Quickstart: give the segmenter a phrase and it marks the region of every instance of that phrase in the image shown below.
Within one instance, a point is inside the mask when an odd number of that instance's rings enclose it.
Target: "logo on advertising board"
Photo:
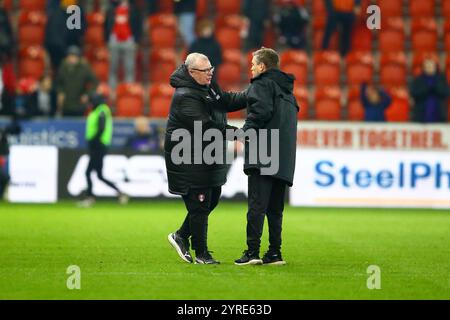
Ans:
[[[112,154],[106,156],[104,160],[103,175],[117,185],[121,190],[132,197],[149,198],[172,198],[177,196],[169,193],[168,186],[165,162],[164,157],[160,155],[122,155]],[[68,187],[60,192],[63,197],[78,197],[86,190],[87,186],[85,173],[89,160],[89,156],[79,152],[75,153],[73,152],[63,151],[61,161],[66,164],[73,163],[72,167],[69,165],[61,166],[61,170],[70,170],[70,172],[60,172],[60,176],[67,177],[60,180],[60,185]],[[247,193],[247,177],[243,172],[243,158],[236,158],[228,173],[227,181],[222,190],[222,196],[226,198],[246,197]],[[110,188],[98,179],[95,173],[92,173],[93,187],[93,191],[96,196],[103,197],[113,197],[117,195],[114,190]]]
[[[337,151],[301,150],[297,156],[299,160],[297,164],[294,183],[291,193],[291,205],[320,206],[351,206],[396,207],[424,207],[445,208],[450,207],[449,193],[450,189],[450,154],[445,152],[369,151],[351,151],[341,152]]]

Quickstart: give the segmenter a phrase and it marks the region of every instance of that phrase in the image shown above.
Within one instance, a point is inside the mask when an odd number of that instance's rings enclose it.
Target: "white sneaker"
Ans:
[[[129,197],[125,194],[120,194],[118,198],[118,200],[121,205],[125,205],[128,204],[129,200]]]
[[[93,197],[89,197],[85,199],[79,202],[78,201],[78,206],[83,208],[87,208],[92,207],[95,203],[95,198]]]

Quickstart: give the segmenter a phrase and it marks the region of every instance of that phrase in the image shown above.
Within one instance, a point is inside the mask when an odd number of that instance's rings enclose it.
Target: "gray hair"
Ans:
[[[209,59],[206,55],[199,53],[195,52],[188,55],[185,61],[185,65],[189,68],[194,67],[195,64],[200,60],[209,60]]]

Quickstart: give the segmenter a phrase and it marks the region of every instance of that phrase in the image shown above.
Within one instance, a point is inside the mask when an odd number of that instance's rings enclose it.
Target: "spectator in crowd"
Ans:
[[[56,103],[57,105],[56,93],[53,87],[53,82],[51,76],[47,74],[47,75],[42,76],[37,87],[37,90],[33,93],[32,98],[34,108],[32,114],[35,116],[48,116],[46,117],[54,116],[56,111]]]
[[[340,25],[341,28],[340,33],[340,52],[343,57],[351,50],[351,37],[353,25],[356,17],[360,14],[361,10],[360,4],[361,0],[324,0],[325,2],[327,13],[327,20],[324,34],[322,47],[324,50],[328,49],[331,37]]]
[[[13,31],[8,11],[4,7],[4,0],[0,0],[0,56],[5,56],[10,57],[12,53],[14,46],[14,40]]]
[[[66,1],[57,0],[48,3],[47,12],[48,17],[46,27],[44,44],[50,58],[53,72],[56,74],[58,71],[62,61],[64,60],[67,50],[71,46],[77,46],[81,48],[83,44],[82,40],[85,32],[87,24],[84,12],[81,6],[81,29],[75,29],[71,30],[67,28],[67,20],[71,14],[66,13],[67,7],[71,3]]]
[[[81,57],[81,49],[75,46],[69,47],[67,56],[65,60],[62,64],[57,76],[56,86],[57,94],[57,116],[82,116],[85,114],[86,106],[88,102],[88,94],[94,91],[98,85],[98,81],[89,64],[85,59]]]
[[[271,0],[243,0],[243,14],[248,18],[249,22],[249,29],[248,34],[247,41],[245,45],[245,50],[248,51],[252,49],[259,48],[263,45],[264,33],[265,30],[264,25],[265,21],[268,19]]]
[[[214,24],[209,20],[205,19],[198,23],[198,37],[192,44],[189,50],[189,53],[197,52],[205,55],[209,58],[212,65],[217,69],[222,63],[222,50],[221,46],[214,36]]]
[[[410,92],[415,102],[413,112],[413,121],[426,123],[447,122],[447,108],[448,84],[444,74],[440,73],[436,62],[432,59],[425,59],[423,63],[423,70],[421,74],[414,79],[410,87]]]
[[[140,42],[142,33],[142,27],[141,18],[138,10],[132,1],[126,0],[113,0],[106,14],[105,27],[105,39],[108,44],[110,56],[110,64],[109,85],[113,90],[117,85],[117,80],[120,60],[124,59],[125,82],[135,82],[136,52]]]
[[[305,8],[297,4],[295,0],[283,0],[283,2],[278,13],[274,15],[274,20],[280,32],[281,36],[280,42],[287,45],[291,48],[298,49],[305,49],[306,45],[307,33],[306,35],[307,28],[310,18],[309,14]]]
[[[152,152],[156,151],[161,150],[161,140],[159,136],[158,129],[154,126],[150,126],[147,118],[143,117],[138,117],[135,121],[135,126],[136,134],[128,139],[126,147],[136,152]]]
[[[391,104],[392,100],[388,93],[381,88],[377,88],[373,85],[370,85],[364,82],[361,86],[361,102],[365,111],[365,115],[364,117],[365,121],[374,122],[385,122],[385,111]]]
[[[16,85],[16,79],[14,71],[14,67],[12,61],[5,55],[0,57],[0,115],[14,115],[14,104]]]
[[[23,78],[19,80],[16,91],[15,104],[15,115],[21,119],[25,119],[29,118],[34,115],[34,111],[36,110],[36,105],[33,96],[35,93],[37,88],[37,84],[35,79],[31,77],[26,77],[28,78]]]
[[[178,19],[179,30],[181,34],[187,48],[189,48],[196,38],[195,31],[196,10],[197,6],[197,0],[177,0],[175,2],[174,13],[177,15]]]

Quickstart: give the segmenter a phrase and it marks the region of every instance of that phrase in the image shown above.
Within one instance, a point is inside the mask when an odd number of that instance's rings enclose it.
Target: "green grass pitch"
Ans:
[[[133,202],[126,207],[110,202],[99,202],[91,209],[80,209],[72,202],[65,202],[54,205],[36,205],[0,204],[0,299],[321,299],[450,299],[450,212],[429,210],[286,208],[283,235],[283,255],[288,264],[284,266],[235,266],[232,261],[239,257],[245,246],[246,207],[244,203],[221,202],[209,219],[209,246],[215,258],[221,261],[222,265],[212,266],[188,264],[181,261],[167,241],[167,233],[176,230],[184,218],[185,212],[182,200],[167,202]],[[66,287],[67,267],[75,264],[81,268],[81,290],[70,290]],[[368,265],[378,265],[381,270],[381,289],[368,290]],[[267,224],[264,233],[262,250],[267,249]]]

